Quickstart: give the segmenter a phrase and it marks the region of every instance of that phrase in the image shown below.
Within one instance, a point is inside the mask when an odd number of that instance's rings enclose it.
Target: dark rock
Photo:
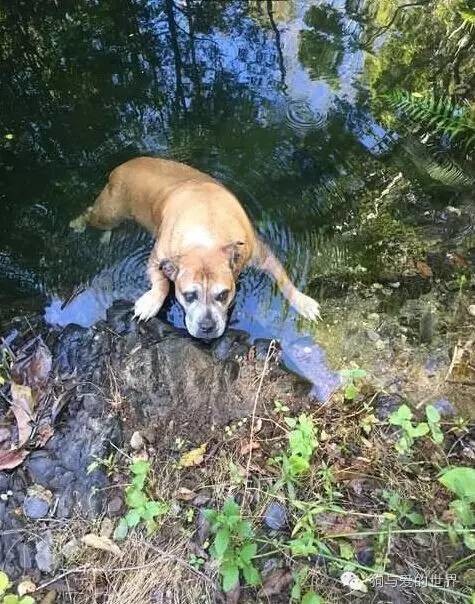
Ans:
[[[122,498],[119,496],[115,496],[109,501],[107,506],[107,510],[109,514],[115,516],[120,514],[122,510],[123,504]]]
[[[431,404],[435,407],[442,417],[452,417],[457,415],[457,411],[451,402],[447,399],[438,399]]]
[[[356,556],[358,563],[367,566],[372,566],[374,563],[374,550],[370,547],[365,547],[357,551]]]
[[[23,511],[26,516],[31,519],[38,519],[46,517],[49,511],[49,502],[45,499],[37,495],[33,495],[25,497],[23,504]]]
[[[133,304],[127,301],[117,301],[108,310],[106,315],[107,317],[107,324],[116,334],[123,335],[129,333],[133,324],[132,317],[133,319]]]
[[[268,352],[270,344],[271,344],[272,340],[268,339],[261,339],[256,339],[254,342],[255,355],[258,360],[264,361],[267,357]]]
[[[210,346],[216,359],[223,361],[244,357],[249,352],[249,335],[247,332],[228,329],[223,336]]]
[[[396,410],[403,403],[403,399],[400,395],[386,394],[378,394],[373,402],[376,417],[381,421],[386,420],[392,412]]]
[[[287,527],[288,523],[287,511],[284,505],[278,502],[271,502],[267,508],[264,517],[264,522],[267,527],[271,529],[276,531],[283,530]]]
[[[53,552],[53,541],[51,533],[46,532],[42,538],[36,542],[36,551],[35,558],[36,564],[39,570],[46,573],[50,573],[54,571],[55,562]]]

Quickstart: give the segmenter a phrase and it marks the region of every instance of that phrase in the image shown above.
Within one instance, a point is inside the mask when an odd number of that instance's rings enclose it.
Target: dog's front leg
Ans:
[[[162,272],[159,267],[158,255],[154,247],[148,263],[148,273],[152,287],[135,302],[135,309],[134,316],[139,320],[148,320],[157,314],[162,306],[169,292],[170,284],[168,279]]]
[[[320,306],[316,301],[298,290],[289,278],[283,266],[266,245],[258,239],[256,243],[256,249],[252,261],[254,265],[273,276],[279,288],[282,292],[284,296],[298,313],[307,319],[314,320],[320,319]]]

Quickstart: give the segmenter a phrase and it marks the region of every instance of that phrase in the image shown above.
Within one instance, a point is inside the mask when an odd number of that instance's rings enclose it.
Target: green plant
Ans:
[[[383,499],[387,502],[390,512],[394,513],[395,518],[398,522],[402,522],[407,519],[412,525],[423,525],[425,522],[424,517],[418,512],[413,510],[412,504],[401,497],[397,492],[385,490],[382,493]],[[390,518],[388,514],[386,518]]]
[[[358,381],[366,377],[367,373],[364,369],[355,368],[353,369],[341,370],[339,373],[343,379],[344,387],[344,395],[345,399],[352,400],[359,394],[360,390],[358,386]]]
[[[205,510],[204,515],[211,525],[211,532],[215,535],[210,552],[213,558],[217,560],[219,565],[219,572],[222,577],[222,587],[225,592],[232,590],[239,582],[240,571],[246,583],[254,586],[260,584],[260,575],[252,560],[257,551],[257,546],[253,540],[253,531],[250,522],[242,519],[240,513],[240,509],[234,499],[230,498],[225,503],[220,512],[210,509]]]
[[[467,548],[475,551],[475,536],[474,531],[467,532],[467,529],[472,529],[475,525],[475,516],[473,508],[475,501],[475,469],[467,467],[455,467],[444,470],[438,480],[448,489],[456,494],[457,498],[450,503],[450,508],[453,512],[456,518],[452,526],[452,537],[458,533],[463,534],[463,539]]]
[[[467,151],[471,149],[475,141],[475,122],[472,110],[468,103],[464,106],[455,103],[448,97],[437,97],[431,94],[413,93],[402,90],[398,90],[385,95],[393,108],[417,124],[426,128],[430,133],[447,136],[451,140],[456,140],[462,143]]]
[[[290,596],[291,598],[291,602],[295,602],[301,604],[323,604],[323,600],[312,590],[303,591],[308,578],[309,572],[308,566],[304,566],[297,571],[293,573],[293,577],[294,581]]]
[[[429,433],[429,427],[427,423],[423,422],[413,425],[412,421],[413,413],[407,405],[403,404],[389,416],[388,420],[391,425],[399,426],[401,428],[402,434],[395,446],[399,453],[406,453],[411,450],[414,440]]]
[[[277,399],[274,403],[274,412],[277,413],[287,413],[290,411],[289,407],[285,405],[282,401],[278,400]]]
[[[426,416],[432,439],[436,444],[442,444],[444,440],[444,436],[440,426],[441,417],[439,411],[432,405],[427,405],[426,408]]]
[[[310,460],[317,444],[314,425],[312,418],[308,415],[303,413],[297,418],[285,417],[285,422],[291,429],[288,435],[288,451],[277,459],[281,464],[283,476],[285,481],[295,481],[309,470],[310,466]]]
[[[0,571],[0,596],[2,604],[35,604],[35,599],[28,595],[20,596],[16,594],[6,593],[11,589],[11,584],[8,575],[2,571]]]
[[[87,467],[87,473],[88,475],[97,469],[101,467],[105,469],[108,476],[110,476],[114,473],[117,468],[117,464],[115,454],[111,453],[107,458],[101,458],[97,456],[93,455],[94,461],[90,463]]]
[[[126,488],[126,503],[128,508],[128,512],[120,521],[114,532],[114,539],[121,540],[125,538],[130,528],[135,528],[141,521],[145,524],[148,534],[152,534],[157,528],[156,518],[165,515],[168,511],[169,507],[167,503],[152,500],[147,496],[146,489],[150,467],[150,463],[144,460],[139,460],[131,462],[130,471],[133,476],[131,485]]]

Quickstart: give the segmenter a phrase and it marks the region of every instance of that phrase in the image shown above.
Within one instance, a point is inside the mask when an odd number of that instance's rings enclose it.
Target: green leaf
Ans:
[[[19,600],[19,604],[35,604],[35,601],[31,596],[27,595],[23,597]]]
[[[214,546],[217,558],[221,558],[224,554],[229,546],[230,540],[230,534],[228,528],[221,528],[216,534],[214,542]]]
[[[150,469],[150,462],[149,462],[145,460],[137,460],[132,463],[130,468],[132,473],[135,475],[147,475]]]
[[[243,574],[246,584],[253,586],[259,585],[261,583],[261,579],[259,571],[251,564],[243,566]]]
[[[475,550],[475,534],[473,533],[465,533],[463,539],[465,546],[472,551]]]
[[[412,524],[417,525],[423,525],[425,524],[425,520],[422,514],[421,514],[417,512],[410,512],[405,516]]]
[[[309,470],[310,465],[308,461],[299,455],[291,455],[288,460],[289,466],[290,471],[293,476],[299,476],[305,473]]]
[[[428,405],[427,407],[426,405],[426,414],[427,420],[431,423],[439,423],[441,418],[439,411],[432,405]]]
[[[147,520],[146,520],[145,524],[147,531],[147,533],[149,536],[153,534],[157,530],[158,526],[154,519],[149,519]]]
[[[339,373],[343,378],[352,380],[365,378],[367,376],[367,372],[364,370],[359,368],[355,368],[353,369],[341,370]]]
[[[19,600],[19,598],[18,596],[13,594],[10,594],[3,597],[3,599],[2,604],[18,604]]]
[[[114,532],[113,537],[116,541],[120,541],[124,539],[127,535],[128,531],[128,526],[127,522],[125,518],[121,518]]]
[[[145,505],[145,511],[143,515],[145,519],[153,519],[154,517],[163,515],[168,512],[168,506],[166,503],[157,501],[148,501]]]
[[[423,422],[422,422],[411,428],[410,432],[411,436],[415,438],[423,436],[429,433],[429,427],[427,423]]]
[[[221,565],[220,572],[223,578],[223,591],[228,592],[232,590],[238,584],[239,578],[239,570],[237,565],[232,563],[229,563]]]
[[[127,527],[132,528],[138,525],[140,521],[141,517],[141,516],[140,512],[136,509],[130,509],[125,516],[125,520],[127,524]]]
[[[471,503],[475,503],[475,469],[467,467],[457,467],[445,470],[439,480],[445,487],[453,492],[461,499],[465,499]]]
[[[294,428],[295,428],[297,424],[297,420],[295,418],[289,417],[284,417],[284,420],[287,425],[288,426],[293,429]]]
[[[347,542],[343,541],[339,542],[340,556],[342,558],[346,560],[351,560],[354,556],[354,550],[351,544]]]
[[[129,507],[136,508],[144,507],[147,501],[147,497],[145,495],[141,490],[134,488],[128,488],[126,496],[126,502]]]
[[[7,574],[2,571],[0,571],[0,595],[2,595],[8,588],[10,584],[10,582]]]
[[[314,591],[310,591],[305,593],[301,600],[301,604],[323,604],[323,601],[320,596],[318,596]]]
[[[359,394],[359,390],[352,382],[345,387],[344,394],[345,399],[350,400],[352,400]]]
[[[245,543],[241,548],[239,552],[239,556],[243,563],[248,564],[256,554],[257,550],[257,544],[253,543]]]
[[[227,516],[239,516],[240,514],[240,509],[239,505],[235,502],[233,498],[228,498],[224,504],[222,509],[223,513]]]
[[[390,424],[395,425],[399,425],[399,426],[403,425],[406,421],[410,421],[413,415],[411,410],[407,405],[403,404],[396,410],[390,414],[388,419]]]
[[[133,487],[138,490],[142,491],[144,487],[146,479],[146,475],[144,474],[140,474],[133,477],[132,482],[132,487]]]
[[[472,527],[475,523],[475,516],[470,503],[465,499],[458,499],[451,502],[450,507],[455,513],[457,517],[463,525],[463,526],[468,528]]]

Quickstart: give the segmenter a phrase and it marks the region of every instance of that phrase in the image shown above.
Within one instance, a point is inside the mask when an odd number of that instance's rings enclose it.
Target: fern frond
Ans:
[[[455,142],[462,145],[468,153],[473,149],[475,141],[475,121],[472,110],[468,104],[464,106],[454,103],[447,97],[437,97],[428,94],[412,93],[402,90],[398,90],[384,95],[395,111],[405,116],[432,134],[443,135],[447,136],[451,142]]]

